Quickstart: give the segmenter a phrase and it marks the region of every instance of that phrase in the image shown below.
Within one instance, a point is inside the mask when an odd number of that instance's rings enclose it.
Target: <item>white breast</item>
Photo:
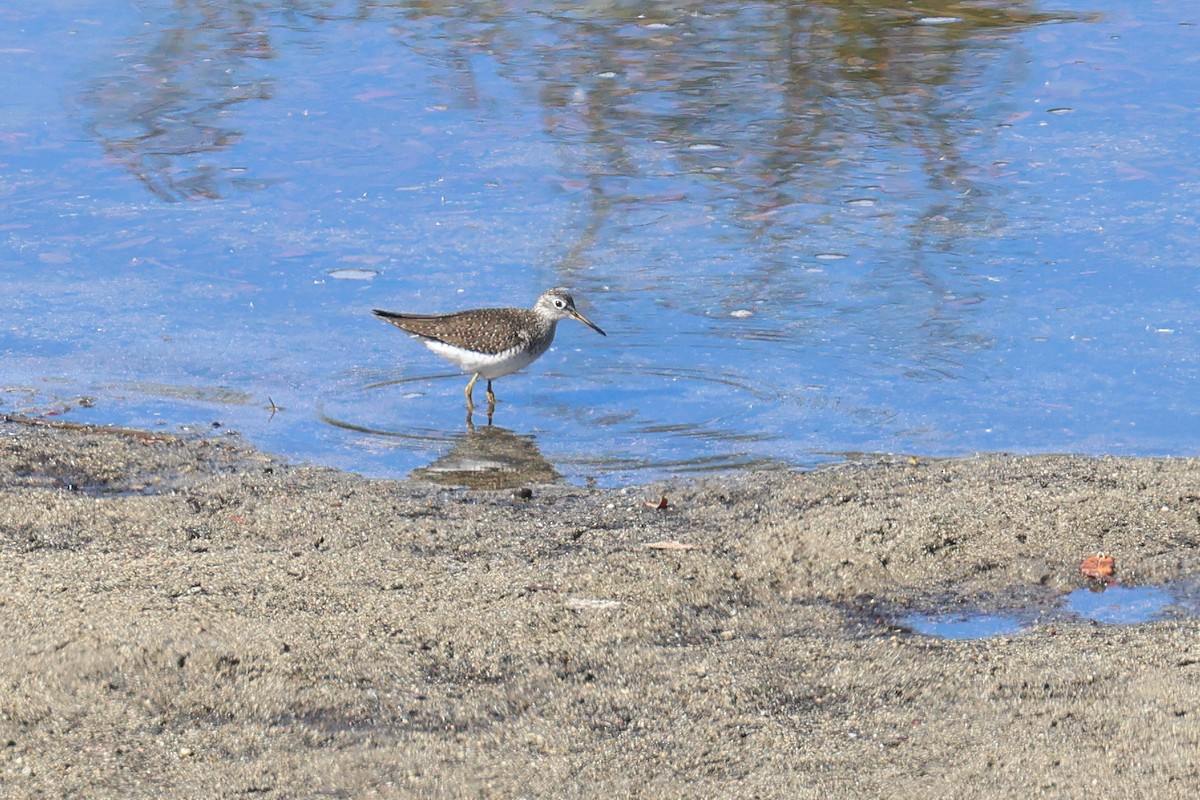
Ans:
[[[474,352],[436,341],[423,340],[424,344],[433,352],[457,365],[467,373],[477,373],[487,379],[493,379],[519,370],[533,362],[549,348],[550,340],[546,341],[545,346],[537,350],[528,350],[514,349],[493,355]]]

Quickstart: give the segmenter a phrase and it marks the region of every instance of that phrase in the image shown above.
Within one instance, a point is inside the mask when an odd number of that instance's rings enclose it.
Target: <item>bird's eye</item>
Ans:
[[[561,300],[555,300],[555,306],[558,308],[563,308],[565,303]]]

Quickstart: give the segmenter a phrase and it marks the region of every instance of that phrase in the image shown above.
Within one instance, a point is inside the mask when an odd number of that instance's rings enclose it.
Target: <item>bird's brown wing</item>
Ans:
[[[374,310],[375,315],[415,336],[482,353],[497,354],[524,345],[529,339],[529,320],[525,318],[530,312],[520,309],[498,308],[494,309],[476,309],[442,315],[411,314]]]

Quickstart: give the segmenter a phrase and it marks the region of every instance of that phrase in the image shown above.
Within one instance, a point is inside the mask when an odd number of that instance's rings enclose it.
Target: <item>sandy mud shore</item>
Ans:
[[[374,481],[330,470],[288,466],[231,440],[183,440],[155,434],[65,429],[0,421],[0,787],[4,797],[487,797],[491,798],[1176,797],[1200,797],[1200,620],[1192,618],[1116,627],[1050,613],[1019,634],[964,642],[921,636],[895,624],[905,610],[995,604],[1053,609],[1060,595],[1086,585],[1078,564],[1091,553],[1110,553],[1123,584],[1161,583],[1200,576],[1200,461],[992,456],[952,461],[849,464],[808,473],[758,474],[612,490],[533,485],[530,497],[407,481]]]

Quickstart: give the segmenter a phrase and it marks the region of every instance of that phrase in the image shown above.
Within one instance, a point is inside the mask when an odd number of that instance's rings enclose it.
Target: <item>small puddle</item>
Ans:
[[[949,639],[973,639],[1020,633],[1024,627],[1021,620],[1014,615],[983,613],[975,614],[916,614],[901,618],[899,622],[906,628],[923,635]]]
[[[912,612],[896,617],[895,622],[903,628],[917,634],[947,639],[978,639],[996,636],[1020,634],[1038,624],[1052,621],[1066,623],[1085,620],[1108,625],[1131,625],[1167,619],[1176,619],[1200,615],[1200,581],[1188,581],[1155,586],[1129,586],[1117,585],[1100,588],[1082,588],[1048,602],[1045,606],[1032,605],[1018,609],[990,610],[979,608],[944,613],[932,612]]]
[[[1102,591],[1092,591],[1086,588],[1079,589],[1066,596],[1065,609],[1081,617],[1105,624],[1124,625],[1137,624],[1166,618],[1175,603],[1175,595],[1167,589],[1153,586],[1127,587],[1118,585],[1109,587]]]

